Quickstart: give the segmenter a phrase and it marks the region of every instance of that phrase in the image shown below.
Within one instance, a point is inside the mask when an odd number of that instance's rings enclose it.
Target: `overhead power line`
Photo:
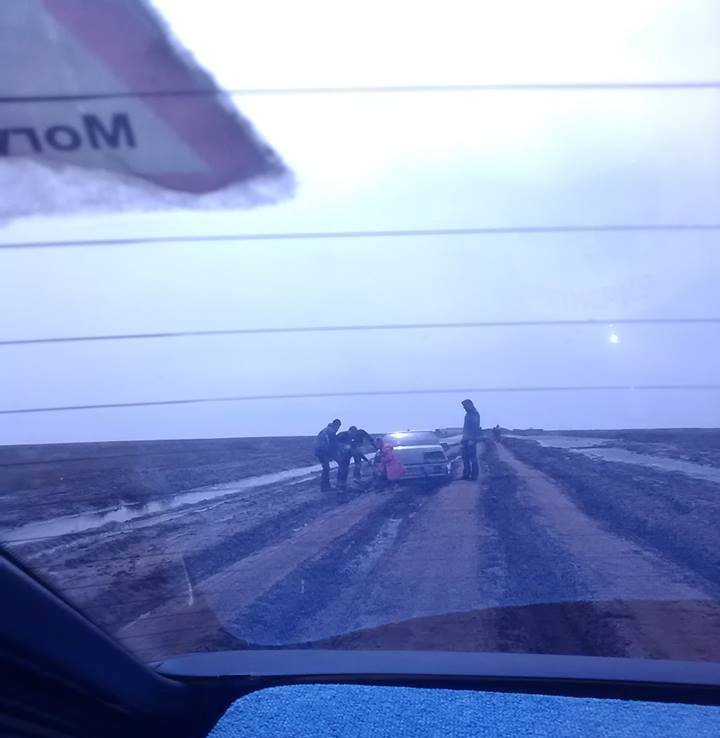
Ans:
[[[610,224],[588,225],[512,226],[488,227],[397,229],[284,232],[146,236],[109,238],[82,240],[55,240],[0,243],[0,249],[65,248],[96,246],[123,246],[172,243],[213,243],[253,241],[341,239],[412,238],[434,236],[448,237],[516,235],[568,235],[588,233],[677,232],[720,232],[720,223],[669,223],[665,224]]]
[[[532,82],[516,83],[425,84],[395,85],[362,85],[332,86],[193,89],[120,91],[104,91],[73,93],[57,93],[30,95],[0,95],[0,103],[28,103],[70,101],[114,100],[131,98],[196,97],[220,95],[243,96],[295,96],[320,95],[451,93],[491,92],[564,92],[585,91],[590,92],[623,91],[710,90],[720,89],[720,80],[698,80],[654,81],[563,82],[536,83]]]
[[[675,324],[720,324],[720,317],[680,318],[661,318],[566,319],[562,320],[548,320],[484,321],[430,323],[367,324],[349,325],[272,327],[260,328],[235,328],[116,334],[10,339],[0,340],[0,346],[13,346],[133,340],[242,335],[345,332],[462,329],[532,327],[553,327]]]
[[[0,410],[0,415],[6,415],[108,409],[238,402],[356,397],[425,395],[448,394],[513,393],[605,391],[661,391],[698,390],[713,391],[720,390],[720,384],[659,384],[637,385],[628,384],[622,385],[550,386],[480,387],[463,388],[356,391],[275,394],[229,396],[128,402],[4,409]]]

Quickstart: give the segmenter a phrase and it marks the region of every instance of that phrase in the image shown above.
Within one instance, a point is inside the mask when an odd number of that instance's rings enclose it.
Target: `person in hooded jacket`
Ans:
[[[465,413],[461,446],[463,463],[463,479],[474,481],[478,479],[479,471],[477,456],[477,445],[481,438],[480,416],[471,399],[465,399],[462,403]]]
[[[391,484],[397,483],[407,470],[404,465],[395,453],[393,445],[389,443],[385,443],[382,439],[377,439],[375,446],[377,450],[376,461],[379,465],[381,470],[381,474],[377,481],[380,488],[386,488]]]

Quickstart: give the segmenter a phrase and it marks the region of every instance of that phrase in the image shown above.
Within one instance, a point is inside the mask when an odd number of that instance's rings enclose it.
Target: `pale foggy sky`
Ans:
[[[249,212],[155,213],[17,220],[0,230],[0,241],[286,231],[624,223],[711,223],[720,216],[720,92],[503,92],[239,97],[236,103],[297,174],[298,190],[294,200]],[[235,327],[505,320],[719,316],[720,234],[600,234],[210,243],[0,252],[0,338]],[[249,17],[233,2],[156,1],[180,38],[227,87],[720,79],[720,5],[714,2],[546,2],[362,3],[352,12],[339,3],[257,3]],[[247,336],[0,348],[1,408],[256,394],[501,386],[716,383],[720,374],[720,327],[617,326],[618,344],[609,342],[610,327],[522,328]],[[461,420],[460,395],[282,401],[0,416],[0,443],[314,433],[333,416],[373,429],[457,425]],[[606,392],[476,395],[484,425],[564,427],[720,426],[720,392]]]

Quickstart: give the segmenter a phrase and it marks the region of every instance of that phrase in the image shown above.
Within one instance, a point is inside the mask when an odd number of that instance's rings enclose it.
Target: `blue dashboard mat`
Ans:
[[[272,688],[259,691],[235,701],[209,734],[209,738],[435,738],[720,738],[720,707],[679,704],[519,694],[410,688],[328,685],[312,685]]]

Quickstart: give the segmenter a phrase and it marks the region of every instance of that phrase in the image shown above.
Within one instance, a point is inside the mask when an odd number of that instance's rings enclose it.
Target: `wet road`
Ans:
[[[720,484],[720,468],[705,464],[691,462],[660,455],[639,453],[622,448],[613,447],[611,440],[607,439],[575,436],[546,434],[541,436],[522,436],[516,437],[534,441],[545,447],[560,448],[601,460],[646,466],[669,472],[678,472],[686,475]]]
[[[482,476],[478,482],[455,481],[439,489],[354,490],[344,494],[321,494],[315,470],[304,469],[267,485],[246,483],[210,489],[201,502],[39,544],[20,544],[23,554],[101,624],[147,660],[198,650],[322,643],[331,647],[514,650],[682,658],[720,658],[720,578],[711,566],[701,567],[676,541],[698,535],[700,523],[690,515],[654,507],[653,495],[637,495],[635,507],[649,527],[636,530],[621,526],[600,506],[608,490],[586,485],[577,488],[523,460],[511,448],[490,443],[480,450]],[[695,498],[711,537],[713,518],[720,523],[720,485],[694,479],[677,494],[690,509]],[[632,466],[612,465],[632,483]],[[662,480],[667,476],[657,468],[644,473]],[[668,617],[680,627],[669,630]]]
[[[613,530],[608,521],[586,514],[565,491],[560,483],[520,460],[506,447],[492,445],[481,453],[483,477],[476,483],[459,480],[433,492],[401,489],[388,493],[361,492],[344,498],[318,498],[315,505],[292,513],[285,524],[266,529],[267,541],[249,551],[241,552],[242,540],[217,542],[215,554],[185,557],[192,590],[141,614],[118,630],[128,644],[147,653],[188,651],[203,647],[206,628],[214,628],[237,642],[273,646],[300,644],[407,622],[407,633],[395,630],[393,638],[403,640],[419,620],[455,614],[503,611],[561,603],[560,611],[546,610],[543,623],[532,622],[535,631],[552,631],[553,643],[565,643],[566,652],[597,652],[638,656],[704,658],[720,644],[720,582],[688,566],[669,545],[664,550]],[[672,602],[672,616],[685,623],[683,632],[665,638],[662,625],[668,610],[646,604]],[[512,648],[513,634],[493,620],[497,639],[485,642],[484,648]],[[432,647],[443,647],[443,637],[453,638],[439,622]],[[575,603],[592,603],[576,614]],[[489,622],[481,616],[483,630],[490,634]],[[527,632],[518,632],[519,642],[527,642]],[[463,644],[449,642],[445,648],[461,648]]]
[[[193,491],[173,495],[162,499],[140,504],[127,504],[112,508],[97,510],[87,513],[57,517],[6,529],[0,529],[0,540],[9,543],[15,543],[40,537],[52,538],[70,534],[78,534],[100,528],[112,523],[125,523],[190,505],[207,502],[233,496],[241,492],[291,482],[295,483],[313,478],[320,470],[320,465],[313,465],[261,475],[253,476],[228,483],[202,487]]]

